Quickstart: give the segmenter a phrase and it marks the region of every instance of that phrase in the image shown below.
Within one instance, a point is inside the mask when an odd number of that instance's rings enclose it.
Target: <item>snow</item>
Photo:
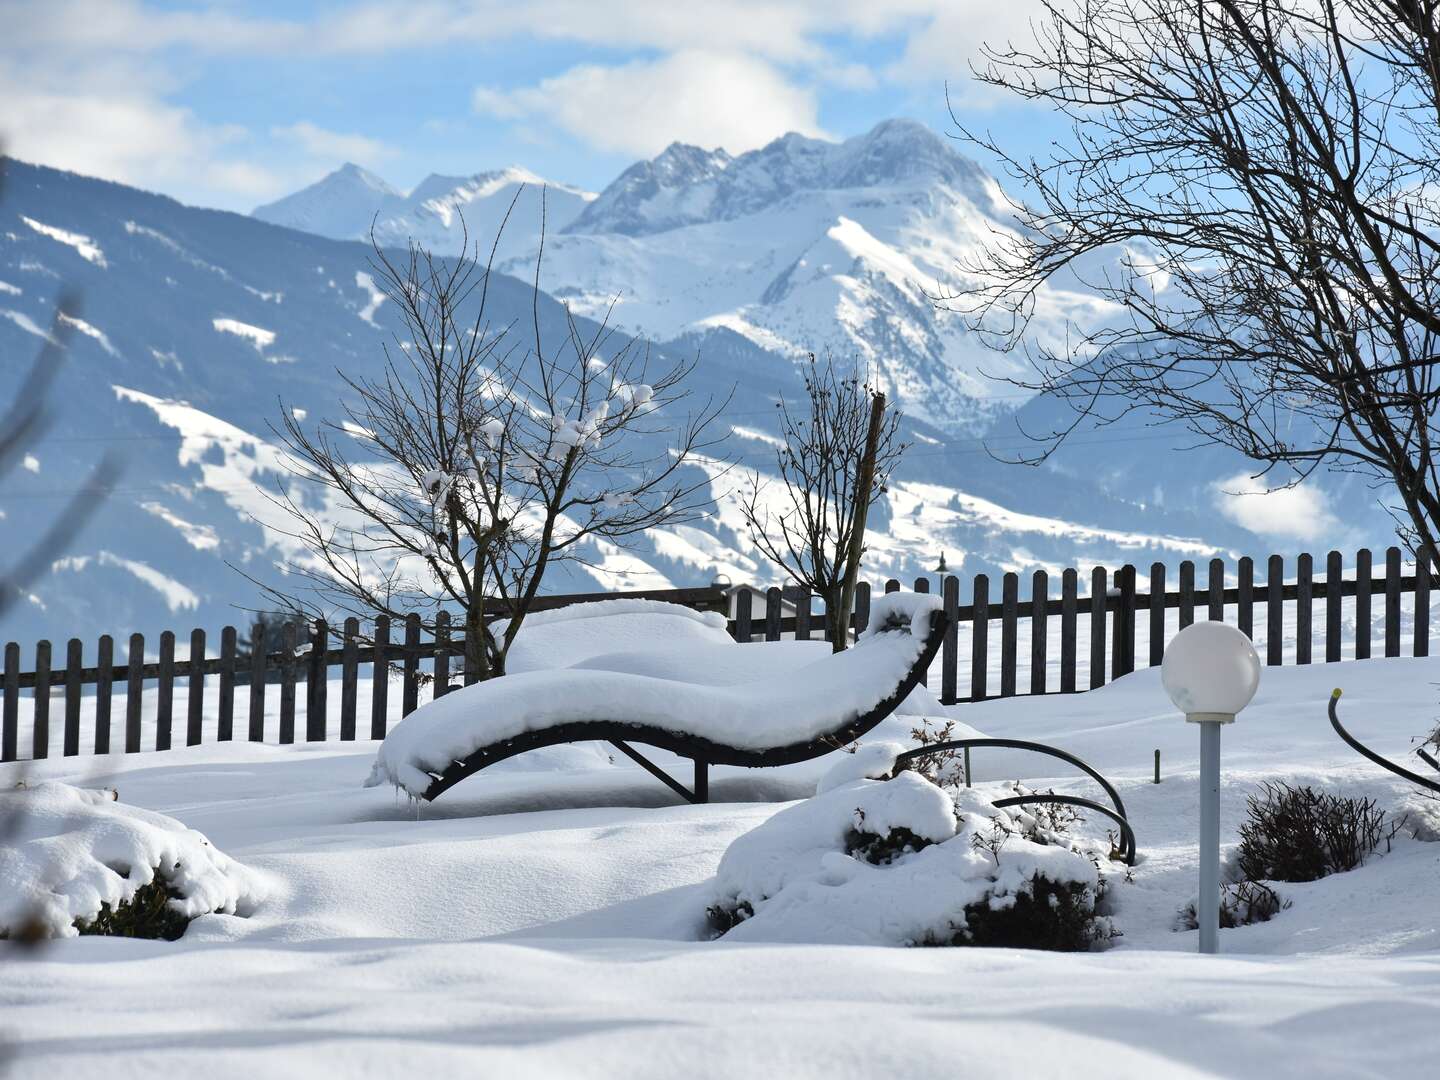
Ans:
[[[80,333],[96,341],[107,354],[118,359],[120,355],[104,332],[82,319],[62,312],[58,316],[60,321],[70,326]]]
[[[215,849],[204,836],[168,816],[119,803],[117,791],[85,789],[51,781],[0,793],[0,819],[8,824],[6,843],[0,850],[0,934],[10,934],[34,919],[50,937],[76,937],[75,920],[91,921],[106,903],[115,908],[161,872],[181,898],[168,901],[181,914],[193,917],[204,913],[249,914],[264,891],[259,879]]]
[[[249,340],[260,353],[275,341],[277,336],[275,332],[248,324],[231,318],[215,317],[212,321],[213,328],[218,332],[231,334]]]
[[[85,260],[103,268],[107,265],[102,250],[87,236],[42,223],[24,215],[20,215],[20,219],[34,231],[60,243],[71,247]]]
[[[355,285],[366,294],[366,304],[358,313],[361,320],[372,326],[376,325],[374,321],[374,315],[386,299],[385,294],[379,290],[370,274],[363,271],[357,271],[355,275]]]
[[[26,453],[22,460],[22,467],[31,473],[38,474],[41,469],[40,461],[34,454]]]
[[[419,797],[448,765],[483,747],[529,732],[587,720],[619,720],[698,737],[743,750],[761,750],[808,742],[835,731],[892,695],[925,646],[931,613],[942,606],[939,596],[897,592],[874,601],[870,626],[853,647],[842,654],[826,654],[788,674],[784,681],[761,680],[714,685],[619,670],[584,668],[522,671],[453,692],[417,710],[390,731],[379,750],[367,785],[389,783]],[[589,637],[604,631],[582,619]],[[737,652],[753,646],[732,644],[726,647]]]
[[[4,293],[10,295],[19,296],[23,294],[23,290],[20,288],[0,279],[0,293]]]
[[[1167,701],[1156,671],[1140,671],[1098,691],[935,709],[990,735],[1047,740],[1086,757],[1117,783],[1139,835],[1141,862],[1109,890],[1118,937],[1107,951],[1086,954],[708,941],[705,914],[726,849],[815,791],[819,779],[844,786],[883,768],[892,746],[771,770],[715,769],[711,805],[684,805],[635,765],[596,746],[550,748],[501,763],[433,805],[412,808],[382,789],[359,788],[375,744],[212,744],[214,712],[206,712],[206,745],[158,753],[73,758],[0,766],[0,787],[51,780],[119,788],[123,804],[173,816],[261,877],[268,890],[247,919],[202,915],[178,943],[79,938],[11,958],[4,1023],[11,1077],[204,1075],[208,1076],[441,1075],[636,1077],[777,1075],[845,1080],[892,1075],[938,1080],[955,1076],[1239,1077],[1428,1076],[1440,1046],[1431,1003],[1440,998],[1440,936],[1431,899],[1440,876],[1440,845],[1401,837],[1357,871],[1278,889],[1293,905],[1269,923],[1220,932],[1221,957],[1195,956],[1196,933],[1174,931],[1175,912],[1194,896],[1199,737]],[[1264,780],[1283,779],[1374,798],[1387,810],[1413,803],[1410,787],[1354,754],[1331,733],[1323,711],[1332,685],[1345,687],[1341,716],[1360,738],[1399,759],[1433,723],[1440,659],[1394,658],[1265,670],[1257,698],[1223,734],[1222,841],[1232,847],[1246,798]],[[975,794],[999,796],[1003,779],[1093,797],[1095,786],[1055,760],[1018,752],[977,750]],[[907,722],[886,721],[866,746],[903,739]],[[1151,752],[1162,749],[1163,783],[1150,783]],[[330,687],[331,739],[338,730],[339,686]],[[273,734],[279,686],[267,696],[268,731]],[[1100,839],[1106,823],[1091,820],[1076,830]],[[643,642],[634,635],[615,647],[637,653]],[[796,644],[738,646],[762,654]],[[657,753],[659,764],[676,771],[685,763]]]

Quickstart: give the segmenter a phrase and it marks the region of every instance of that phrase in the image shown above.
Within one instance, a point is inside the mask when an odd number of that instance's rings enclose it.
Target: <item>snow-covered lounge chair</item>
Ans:
[[[366,786],[391,783],[414,797],[432,800],[478,770],[526,751],[563,743],[607,740],[692,803],[708,801],[708,766],[776,767],[819,757],[860,738],[891,714],[919,683],[942,644],[947,622],[938,596],[894,592],[873,603],[869,627],[851,650],[824,656],[781,677],[717,686],[617,671],[572,668],[527,671],[456,690],[417,709],[390,732],[381,745]],[[694,789],[688,789],[633,749],[632,743],[653,746],[694,760]]]

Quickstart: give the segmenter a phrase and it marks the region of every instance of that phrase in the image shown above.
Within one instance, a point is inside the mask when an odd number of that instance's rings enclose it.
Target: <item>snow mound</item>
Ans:
[[[775,680],[760,680],[726,686],[701,686],[691,682],[616,671],[573,669],[524,671],[452,692],[421,707],[393,728],[380,747],[366,786],[389,782],[418,797],[430,786],[433,776],[479,749],[523,734],[574,722],[613,720],[658,728],[751,752],[813,741],[840,728],[888,700],[923,653],[930,633],[930,613],[941,609],[939,596],[895,593],[881,598],[872,609],[871,626],[851,650],[823,656]],[[590,620],[561,620],[555,627],[582,626]]]
[[[734,644],[726,630],[726,617],[716,612],[701,612],[677,604],[641,599],[620,599],[570,605],[527,615],[506,660],[508,675],[576,666],[598,655],[620,651],[647,650],[663,644],[685,645],[693,643]],[[505,634],[508,622],[501,620],[491,627],[497,636]]]
[[[165,815],[119,804],[112,790],[82,789],[53,780],[0,794],[0,819],[7,827],[6,843],[0,847],[0,934],[30,920],[39,920],[49,937],[77,937],[76,920],[91,921],[106,903],[114,908],[162,873],[180,897],[169,905],[187,918],[213,912],[248,915],[262,897],[256,875],[217,850],[202,834]]]
[[[1014,906],[1018,897],[1031,893],[1035,876],[1082,887],[1092,901],[1101,888],[1100,871],[1089,857],[1060,844],[1040,844],[1024,837],[1018,821],[973,790],[961,790],[953,803],[951,796],[913,772],[903,772],[890,781],[861,779],[830,787],[810,799],[787,807],[733,842],[722,857],[712,887],[713,904],[740,919],[724,934],[726,941],[879,945],[912,945],[950,942],[967,927],[966,907],[983,903],[996,912]],[[856,833],[882,838],[902,828],[929,845],[902,848],[890,861],[876,864],[846,852]],[[1008,834],[997,854],[985,842],[999,827]]]

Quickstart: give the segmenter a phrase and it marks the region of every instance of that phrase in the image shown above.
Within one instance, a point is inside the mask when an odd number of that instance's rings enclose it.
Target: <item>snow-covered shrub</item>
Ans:
[[[1304,786],[1297,787],[1281,782],[1266,782],[1261,793],[1247,799],[1247,819],[1238,827],[1241,839],[1234,863],[1242,880],[1304,882],[1360,866],[1382,842],[1388,844],[1398,827],[1398,822],[1387,827],[1385,811],[1377,809],[1374,800],[1343,797]]]
[[[1412,795],[1401,807],[1401,818],[1405,827],[1415,839],[1428,842],[1440,842],[1440,799],[1432,798],[1422,795]]]
[[[1219,911],[1219,924],[1221,928],[1231,928],[1269,921],[1277,914],[1291,906],[1291,901],[1282,897],[1273,889],[1261,882],[1247,880],[1222,884]],[[1193,900],[1180,913],[1177,930],[1198,930],[1196,904]]]
[[[0,819],[6,823],[6,843],[0,847],[0,937],[23,932],[28,936],[69,937],[84,933],[177,937],[192,918],[211,912],[245,915],[257,904],[261,890],[254,874],[213,847],[205,837],[169,816],[119,804],[114,791],[83,789],[53,781],[0,793]]]
[[[991,945],[1075,949],[1090,948],[1114,935],[1108,918],[1096,909],[1105,887],[1099,857],[1077,844],[1045,842],[1034,825],[991,805],[978,791],[961,789],[953,797],[915,772],[905,771],[890,780],[859,778],[825,784],[814,798],[786,808],[733,842],[722,858],[712,888],[710,927],[728,940],[908,945]],[[858,762],[841,763],[852,776]]]
[[[937,786],[948,787],[958,786],[965,783],[964,750],[944,749],[911,760],[906,766]],[[929,718],[919,718],[909,734],[918,746],[933,746],[956,740],[956,721],[947,718],[944,722]]]

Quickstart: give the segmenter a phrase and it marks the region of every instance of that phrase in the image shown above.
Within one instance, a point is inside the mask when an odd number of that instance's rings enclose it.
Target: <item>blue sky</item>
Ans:
[[[186,2],[159,0],[0,0],[0,132],[14,156],[159,190],[192,203],[243,210],[295,190],[349,160],[366,166],[403,188],[434,172],[462,175],[517,163],[551,179],[598,190],[627,165],[677,140],[742,152],[792,129],[833,139],[854,135],[891,116],[909,116],[950,131],[945,84],[968,122],[997,129],[1019,150],[1039,149],[1050,134],[1046,116],[999,100],[972,84],[967,66],[983,41],[1024,40],[1036,0],[998,4],[976,0],[671,0],[370,0],[364,3]]]

